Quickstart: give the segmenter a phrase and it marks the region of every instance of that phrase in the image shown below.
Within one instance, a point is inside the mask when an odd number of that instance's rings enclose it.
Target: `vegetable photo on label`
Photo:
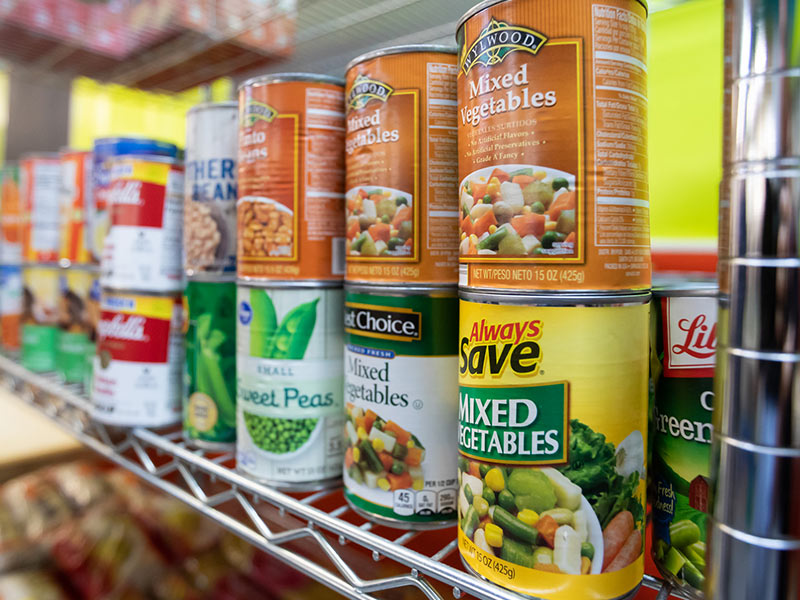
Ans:
[[[384,188],[359,187],[350,191],[347,196],[346,204],[347,214],[346,228],[347,244],[347,254],[354,256],[411,256],[413,247],[414,225],[413,197],[406,192]]]

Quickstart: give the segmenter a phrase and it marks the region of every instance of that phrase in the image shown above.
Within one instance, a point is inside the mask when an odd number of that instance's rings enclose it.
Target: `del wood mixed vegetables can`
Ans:
[[[6,163],[0,169],[0,264],[9,265],[20,265],[23,259],[22,243],[23,231],[22,213],[19,183],[20,174],[19,166],[14,163]]]
[[[54,265],[27,264],[22,267],[23,291],[21,357],[22,366],[34,372],[54,371],[56,367],[56,349],[59,331],[58,324],[58,313],[60,300],[59,269]]]
[[[93,346],[98,313],[91,310],[89,303],[91,290],[97,280],[96,267],[79,267],[73,266],[67,269],[62,269],[60,275],[60,296],[58,316],[59,333],[56,350],[56,370],[66,383],[81,383],[85,382],[86,356],[89,348]]]
[[[195,446],[212,449],[230,446],[236,440],[236,283],[232,281],[203,281],[189,280],[184,293],[186,338],[183,407],[183,426],[184,438]]]
[[[22,268],[18,263],[11,265],[0,265],[0,346],[7,351],[18,351],[20,347],[20,326],[23,304],[23,293]]]
[[[652,357],[656,360],[651,369],[655,387],[655,403],[653,415],[653,454],[650,474],[652,481],[653,558],[662,574],[692,597],[702,598],[705,579],[707,522],[710,509],[709,481],[712,433],[713,385],[716,348],[717,287],[709,284],[677,284],[655,288],[651,317],[655,322]]]
[[[251,477],[285,489],[308,490],[333,486],[340,480],[343,455],[343,334],[342,315],[343,293],[342,288],[302,287],[279,288],[239,285],[237,293],[236,367],[237,373],[237,468]]]
[[[344,204],[344,103],[343,80],[322,75],[288,73],[258,77],[244,82],[239,89],[238,226],[238,277],[242,280],[292,283],[310,280],[340,283],[344,274],[344,223],[342,219]]]
[[[106,238],[101,266],[101,282],[104,287],[153,292],[169,292],[183,290],[182,247],[184,171],[181,163],[170,157],[125,155],[111,160],[111,182],[107,192],[110,205],[110,228]]]
[[[87,206],[92,197],[92,169],[93,157],[90,151],[61,150],[61,210],[60,223],[61,227],[60,240],[59,263],[63,266],[74,264],[86,264],[91,262],[89,247],[87,220],[88,215]]]
[[[23,260],[30,262],[56,262],[60,251],[61,203],[61,169],[59,154],[32,154],[23,156],[20,162],[20,189],[23,220]]]
[[[236,275],[236,221],[238,132],[238,102],[205,103],[192,107],[187,113],[187,132],[185,165],[186,169],[184,203],[184,267],[188,276],[198,273],[224,273]]]
[[[345,404],[346,408],[344,472],[345,498],[354,510],[369,519],[393,527],[420,529],[448,526],[455,520],[458,485],[456,474],[457,450],[454,445],[457,412],[456,345],[458,322],[457,294],[455,289],[404,288],[347,285],[345,302]]]
[[[457,283],[458,212],[456,167],[457,163],[456,90],[457,57],[455,48],[432,45],[413,45],[392,47],[368,53],[353,60],[347,67],[346,90],[347,133],[345,142],[346,158],[347,270],[346,279],[351,282],[382,284],[402,284],[411,280],[421,285],[453,285]]]
[[[647,431],[648,341],[649,294],[591,297],[565,294],[554,298],[461,292],[459,351],[459,550],[466,565],[483,578],[519,593],[556,600],[580,598],[611,599],[627,595],[637,588],[643,578],[645,509],[645,438]]]
[[[114,291],[105,289],[102,294],[97,334],[97,346],[94,364],[92,397],[93,417],[104,423],[121,426],[159,427],[173,424],[181,420],[181,386],[183,367],[182,300],[179,294],[147,295],[136,292]]]
[[[459,46],[458,99],[459,195],[461,215],[460,285],[469,288],[536,290],[608,291],[646,290],[651,284],[647,167],[646,8],[642,0],[610,0],[600,3],[583,0],[565,3],[561,0],[491,0],[477,5],[462,18],[456,34]]]

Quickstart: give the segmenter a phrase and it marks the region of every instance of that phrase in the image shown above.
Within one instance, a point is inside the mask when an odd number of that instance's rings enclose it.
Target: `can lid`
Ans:
[[[459,295],[461,299],[480,303],[497,304],[508,304],[528,306],[598,306],[631,305],[645,304],[650,301],[652,294],[648,291],[614,294],[606,294],[575,292],[563,292],[543,293],[515,291],[486,291],[463,288],[459,288]]]
[[[322,288],[333,289],[342,289],[343,285],[341,280],[334,280],[330,281],[324,280],[272,280],[258,279],[246,277],[237,277],[236,282],[238,286],[256,288],[283,290],[300,289],[318,289]]]
[[[83,155],[87,155],[92,153],[91,150],[82,150],[67,146],[59,148],[59,156],[78,154]]]
[[[343,86],[345,82],[343,78],[328,75],[296,72],[289,72],[285,73],[273,73],[257,76],[246,80],[237,87],[239,91],[247,87],[258,85],[263,85],[288,82],[309,82]]]
[[[185,268],[185,274],[187,281],[191,282],[210,283],[227,283],[236,282],[236,272],[212,272],[197,270],[193,268]]]
[[[171,291],[162,291],[162,292],[138,290],[124,287],[111,286],[107,285],[102,285],[101,287],[103,295],[126,296],[147,297],[175,299],[182,299],[183,295],[183,289]]]
[[[57,152],[29,152],[21,155],[20,157],[20,161],[27,160],[33,160],[37,159],[48,160],[59,160],[61,155]]]
[[[457,55],[458,51],[457,47],[438,44],[411,44],[407,45],[397,45],[371,51],[363,54],[351,60],[344,69],[348,71],[357,64],[380,57],[389,55],[422,52],[434,52]]]
[[[717,297],[719,293],[719,287],[715,282],[705,281],[677,281],[668,283],[654,285],[653,290],[654,297]]]
[[[177,158],[168,156],[133,153],[131,154],[122,154],[111,156],[105,160],[109,163],[113,163],[118,161],[135,160],[150,162],[169,164],[179,166],[183,166],[183,162]]]
[[[458,295],[458,289],[456,285],[446,286],[404,285],[389,285],[377,284],[351,283],[345,282],[345,291],[349,293],[372,294],[386,296],[415,296],[424,295],[444,297],[450,296],[455,297]]]
[[[94,145],[93,145],[95,156],[100,158],[104,158],[112,155],[126,153],[135,153],[153,155],[159,155],[176,156],[179,151],[178,146],[172,143],[136,135],[126,135],[94,139]]]
[[[217,109],[228,109],[233,108],[238,110],[238,101],[230,100],[232,101],[206,102],[200,103],[191,107],[187,111],[187,115],[196,112]]]

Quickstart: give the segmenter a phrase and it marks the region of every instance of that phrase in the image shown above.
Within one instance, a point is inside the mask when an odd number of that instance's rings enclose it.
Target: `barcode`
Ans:
[[[346,238],[342,237],[335,238],[332,238],[332,252],[331,267],[333,275],[343,275],[345,272],[345,248]]]

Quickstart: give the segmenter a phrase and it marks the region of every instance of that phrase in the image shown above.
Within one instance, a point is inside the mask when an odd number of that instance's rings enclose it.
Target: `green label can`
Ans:
[[[60,331],[58,337],[56,351],[56,370],[66,383],[82,383],[85,379],[87,346],[91,344],[96,323],[92,323],[89,307],[89,298],[92,288],[97,282],[97,274],[90,270],[73,267],[60,272],[60,295],[58,321]]]
[[[59,270],[56,266],[26,265],[23,269],[23,292],[22,343],[21,362],[24,367],[35,372],[55,371],[56,367],[56,353],[59,334],[58,313],[60,299]]]
[[[716,286],[685,286],[655,288],[653,317],[655,321],[654,354],[658,359],[653,369],[655,388],[655,404],[653,412],[653,454],[651,499],[653,523],[653,558],[661,573],[690,597],[702,599],[705,580],[707,522],[710,507],[709,470],[712,433],[713,381],[715,362],[717,309]]]
[[[344,472],[345,497],[355,511],[374,521],[394,527],[421,529],[452,525],[456,517],[458,487],[456,434],[457,430],[457,355],[458,302],[455,290],[443,291],[400,292],[374,286],[348,286],[345,307],[345,396],[346,407]]]
[[[183,429],[185,439],[196,446],[213,449],[227,446],[236,441],[236,282],[211,282],[190,280],[187,284],[183,305],[188,313],[186,335],[186,353],[184,381]]]
[[[318,489],[334,485],[339,481],[343,451],[343,370],[342,355],[343,339],[342,314],[343,292],[342,288],[276,288],[239,285],[237,293],[237,466],[243,473],[277,487],[298,490]]]

